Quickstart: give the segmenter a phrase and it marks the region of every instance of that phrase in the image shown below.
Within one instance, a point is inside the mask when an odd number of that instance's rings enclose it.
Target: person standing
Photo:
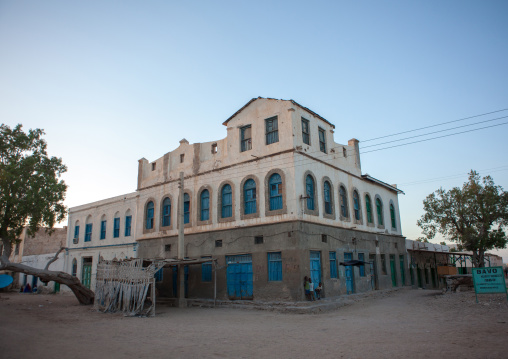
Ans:
[[[317,286],[315,290],[316,297],[319,301],[321,298],[322,286],[322,282],[320,282],[318,286]]]
[[[310,290],[309,279],[306,275],[304,279],[304,284],[305,296],[307,300],[310,300]]]
[[[314,284],[313,285],[312,281],[310,277],[308,281],[309,285],[309,293],[310,299],[311,301],[315,301]]]

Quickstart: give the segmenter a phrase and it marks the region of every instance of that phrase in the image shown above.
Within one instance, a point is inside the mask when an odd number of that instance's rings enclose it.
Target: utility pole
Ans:
[[[184,173],[180,172],[179,190],[178,211],[178,246],[177,250],[178,256],[178,260],[182,261],[185,257],[184,244]],[[185,290],[185,268],[184,264],[178,264],[178,280],[179,284],[178,289],[178,307],[182,308],[186,307]]]

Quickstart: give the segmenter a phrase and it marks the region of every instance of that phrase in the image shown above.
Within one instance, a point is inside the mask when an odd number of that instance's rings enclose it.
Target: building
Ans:
[[[361,172],[359,142],[354,138],[346,144],[337,144],[333,137],[335,126],[324,118],[292,100],[279,100],[259,97],[251,100],[223,123],[227,128],[227,137],[217,141],[191,144],[185,139],[181,140],[179,147],[152,161],[142,158],[138,164],[138,185],[135,193],[69,209],[68,259],[67,270],[81,276],[89,270],[93,288],[93,271],[99,256],[108,257],[174,258],[177,254],[177,215],[180,172],[184,174],[184,210],[185,256],[191,258],[213,258],[217,260],[218,268],[214,274],[209,263],[185,268],[185,290],[188,297],[213,298],[212,277],[216,277],[218,299],[304,300],[303,276],[310,276],[315,283],[322,282],[326,297],[408,284],[405,241],[401,231],[397,188]],[[164,269],[158,276],[158,291],[163,296],[176,296],[176,267]],[[344,267],[340,263],[352,259],[365,261],[364,266]]]
[[[65,246],[67,234],[67,226],[60,228],[54,228],[51,234],[47,233],[47,228],[39,228],[33,236],[27,235],[27,229],[24,228],[10,255],[9,260],[14,263],[18,263],[38,269],[44,269],[49,260],[54,257],[61,247]],[[36,286],[39,291],[48,292],[60,292],[60,287],[59,283],[51,282],[44,284],[36,276],[15,272],[7,273],[13,277],[13,287],[18,288],[29,283],[31,288]],[[61,253],[57,260],[50,265],[49,270],[64,271],[64,257]]]
[[[447,287],[440,271],[444,274],[454,274],[442,269],[450,266],[452,261],[449,253],[450,247],[446,245],[417,241],[406,239],[407,259],[411,283],[414,288],[435,289]]]

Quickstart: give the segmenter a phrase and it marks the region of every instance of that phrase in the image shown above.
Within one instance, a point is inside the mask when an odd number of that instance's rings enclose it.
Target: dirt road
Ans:
[[[79,305],[74,297],[61,295],[0,294],[0,358],[12,358],[204,358],[443,358],[508,358],[508,303],[504,295],[483,295],[476,305],[474,293],[468,292],[444,295],[436,291],[404,289],[358,300],[352,304],[323,314],[296,314],[225,308],[210,309],[158,307],[156,318],[131,318],[116,314],[104,314]]]

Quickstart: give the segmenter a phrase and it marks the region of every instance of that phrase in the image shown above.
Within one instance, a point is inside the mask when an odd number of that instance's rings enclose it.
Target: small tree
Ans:
[[[51,235],[54,225],[64,219],[66,215],[66,208],[63,203],[67,186],[60,177],[66,170],[66,166],[62,164],[61,158],[47,156],[47,144],[43,138],[44,132],[40,129],[30,130],[26,134],[22,129],[22,125],[18,125],[12,129],[3,123],[0,127],[0,238],[2,246],[0,254],[0,269],[9,270],[37,276],[44,282],[53,281],[68,285],[82,304],[89,304],[93,302],[93,292],[83,286],[77,278],[63,272],[48,271],[48,267],[56,258],[48,263],[44,270],[38,269],[15,263],[9,261],[13,243],[17,241],[25,227],[28,235],[34,235],[40,227],[44,227]]]
[[[508,224],[508,193],[504,192],[501,186],[496,186],[492,178],[488,175],[482,179],[477,172],[472,170],[469,175],[468,182],[464,183],[462,188],[454,187],[450,191],[446,191],[441,188],[428,196],[423,202],[425,213],[417,223],[422,229],[423,234],[429,239],[433,239],[438,232],[448,239],[458,243],[458,247],[473,253],[473,267],[484,267],[484,255],[487,250],[505,248],[507,243],[505,231]]]

